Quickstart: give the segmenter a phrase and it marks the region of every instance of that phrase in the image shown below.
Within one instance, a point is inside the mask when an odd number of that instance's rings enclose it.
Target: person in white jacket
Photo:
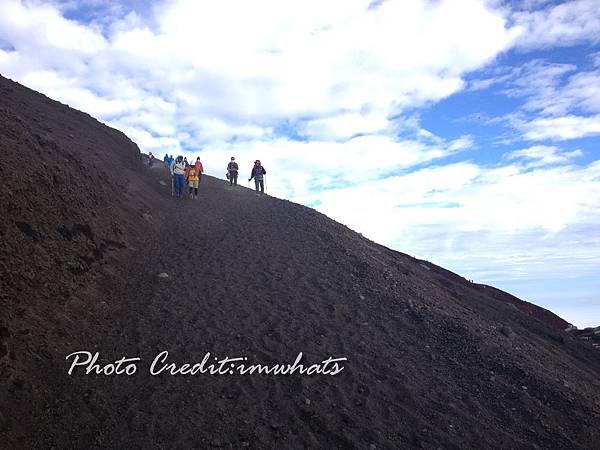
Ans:
[[[184,178],[185,170],[185,164],[182,156],[178,156],[176,160],[173,163],[170,168],[173,179],[174,195],[181,199],[185,183],[185,176]]]

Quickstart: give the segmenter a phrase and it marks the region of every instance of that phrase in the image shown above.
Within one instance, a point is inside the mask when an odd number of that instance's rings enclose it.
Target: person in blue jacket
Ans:
[[[251,181],[254,177],[255,185],[255,189],[258,194],[260,187],[260,193],[264,195],[264,175],[266,175],[266,171],[261,164],[260,160],[256,160],[254,165],[252,169],[251,176],[248,181]]]

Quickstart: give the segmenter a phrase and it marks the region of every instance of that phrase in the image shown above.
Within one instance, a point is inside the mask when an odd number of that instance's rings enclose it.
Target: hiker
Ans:
[[[174,162],[171,167],[171,172],[173,179],[173,183],[174,193],[176,197],[181,198],[184,186],[185,180],[185,166],[184,161],[182,156],[178,156]]]
[[[163,159],[164,164],[168,167],[170,166],[170,164],[169,157],[167,153],[165,153],[165,155]]]
[[[165,164],[168,170],[171,171],[171,166],[172,166],[174,161],[173,156],[165,155]]]
[[[237,186],[238,172],[239,168],[237,163],[235,161],[235,157],[232,156],[230,162],[228,163],[227,170],[227,174],[226,174],[228,181],[229,179],[230,186],[235,185]]]
[[[256,160],[254,165],[252,169],[251,176],[248,181],[251,181],[254,177],[255,183],[255,189],[258,194],[260,188],[260,194],[264,194],[264,175],[266,175],[266,171],[261,164],[260,160]]]
[[[155,158],[151,151],[150,153],[149,151],[148,159],[149,161],[149,167],[152,167],[154,163]]]
[[[201,182],[202,174],[204,171],[203,166],[200,160],[200,157],[197,157],[195,164],[196,172],[198,176],[198,183],[200,183]]]
[[[195,165],[189,165],[185,170],[185,179],[189,188],[189,195],[191,199],[196,199],[198,194],[199,177],[199,173]]]
[[[170,155],[167,160],[167,168],[169,171],[171,175],[171,195],[174,196],[175,194],[175,183],[174,179],[173,168],[175,161],[173,157],[173,155]]]
[[[186,168],[190,165],[189,164],[187,160],[187,157],[184,157],[184,161],[183,161]]]

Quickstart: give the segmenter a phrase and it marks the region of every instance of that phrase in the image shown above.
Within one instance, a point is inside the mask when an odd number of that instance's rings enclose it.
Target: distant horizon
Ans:
[[[599,0],[551,1],[468,0],[463,2],[416,0],[405,1],[257,2],[132,1],[70,0],[38,1],[0,0],[0,73],[125,133],[144,151],[162,159],[165,153],[201,157],[208,174],[222,178],[231,155],[239,162],[242,185],[253,160],[259,157],[266,167],[269,194],[313,208],[378,243],[445,268],[475,282],[494,286],[553,312],[580,328],[600,325],[600,89],[600,4]]]

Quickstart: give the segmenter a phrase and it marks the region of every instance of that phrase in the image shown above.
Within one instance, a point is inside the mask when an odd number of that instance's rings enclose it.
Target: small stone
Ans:
[[[307,398],[305,399],[305,403],[308,407],[311,403],[311,400]]]
[[[164,279],[169,278],[169,275],[165,272],[161,272],[163,273],[158,274],[158,277]]]
[[[165,181],[161,180],[159,182],[162,186],[166,186],[167,184]]]
[[[360,300],[365,300],[365,296],[361,295],[359,295]]]
[[[516,337],[516,333],[508,326],[502,326],[500,330],[502,334],[509,338],[513,338]]]

